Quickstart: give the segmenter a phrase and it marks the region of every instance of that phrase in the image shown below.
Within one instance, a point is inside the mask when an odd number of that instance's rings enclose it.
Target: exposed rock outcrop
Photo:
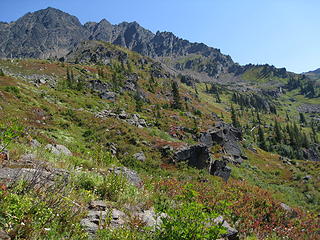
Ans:
[[[215,127],[215,128],[201,134],[199,141],[204,144],[209,148],[217,144],[221,146],[222,148],[222,153],[231,157],[232,157],[232,162],[237,164],[241,163],[243,159],[243,155],[241,147],[239,143],[242,139],[242,135],[241,130],[233,127],[229,124],[227,124],[223,122],[218,122]]]
[[[197,144],[199,145],[195,145],[181,149],[174,154],[174,158],[175,162],[182,162],[182,161],[186,162],[191,166],[195,167],[199,169],[204,169],[209,167],[210,163],[210,156],[209,151],[206,145],[202,144]]]
[[[138,187],[142,187],[143,183],[138,174],[133,170],[129,169],[125,167],[117,167],[115,168],[110,168],[109,171],[117,175],[121,175],[125,177],[128,181],[130,183]]]
[[[225,161],[215,160],[211,166],[210,169],[210,174],[212,175],[221,177],[223,180],[227,182],[231,174],[231,168],[227,167],[227,163]]]
[[[52,153],[56,155],[61,155],[72,156],[72,152],[66,147],[64,145],[54,144],[49,144],[45,146],[45,150],[46,149]]]

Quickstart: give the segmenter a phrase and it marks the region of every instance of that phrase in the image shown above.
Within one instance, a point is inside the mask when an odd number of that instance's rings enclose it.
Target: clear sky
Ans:
[[[137,21],[140,25],[153,31],[170,31],[180,37],[195,42],[202,42],[210,46],[221,49],[222,53],[228,54],[237,62],[244,64],[250,63],[259,64],[268,63],[280,67],[286,67],[289,71],[302,72],[320,68],[320,0],[113,0],[1,0],[0,7],[0,21],[13,21],[26,13],[45,8],[51,6],[62,10],[78,17],[82,23],[89,21],[100,21],[103,17],[114,24],[124,21]]]

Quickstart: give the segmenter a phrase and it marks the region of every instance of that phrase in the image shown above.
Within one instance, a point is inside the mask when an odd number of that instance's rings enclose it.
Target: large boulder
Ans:
[[[45,146],[45,150],[46,149],[52,153],[56,155],[61,155],[72,156],[72,152],[66,147],[64,145],[52,144],[48,144]]]
[[[215,161],[214,161],[210,167],[210,174],[212,175],[221,177],[223,180],[227,182],[231,174],[231,168],[227,167],[227,163],[223,161],[217,160]]]
[[[205,144],[199,144],[187,147],[181,149],[174,154],[174,161],[177,162],[186,162],[191,166],[200,169],[208,168],[210,164],[210,156],[208,148]]]
[[[130,183],[138,187],[140,187],[144,184],[143,183],[138,174],[133,170],[129,169],[125,167],[114,167],[116,168],[111,168],[110,167],[109,172],[113,173],[117,175],[121,175],[125,177],[128,181]]]
[[[241,163],[243,158],[243,155],[241,147],[239,143],[242,139],[242,135],[241,130],[223,122],[218,122],[214,128],[206,132],[201,133],[199,140],[202,144],[206,145],[209,148],[217,144],[221,146],[222,148],[221,153],[231,156],[233,159],[233,163]]]

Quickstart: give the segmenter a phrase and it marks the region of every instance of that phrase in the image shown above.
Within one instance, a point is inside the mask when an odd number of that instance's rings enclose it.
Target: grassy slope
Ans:
[[[287,166],[282,163],[277,155],[260,150],[256,153],[246,150],[248,158],[241,167],[232,166],[233,172],[231,181],[226,186],[221,180],[202,171],[169,165],[163,160],[157,147],[167,144],[175,146],[188,142],[193,143],[191,135],[184,134],[181,140],[175,139],[168,134],[170,128],[179,125],[192,129],[205,130],[215,123],[210,116],[212,111],[219,115],[223,114],[225,121],[230,122],[230,114],[227,110],[231,96],[227,91],[221,94],[222,103],[216,103],[214,97],[205,93],[205,87],[202,83],[197,86],[200,98],[194,98],[195,90],[183,85],[180,90],[181,96],[188,96],[191,100],[188,104],[189,112],[193,109],[201,111],[202,115],[197,121],[187,116],[181,111],[175,111],[164,106],[170,105],[170,100],[162,96],[170,93],[170,79],[157,79],[153,93],[146,90],[149,85],[149,76],[146,69],[142,70],[139,66],[134,66],[134,71],[141,75],[139,84],[151,102],[143,104],[143,111],[139,114],[148,121],[155,122],[154,111],[156,104],[162,106],[160,110],[161,118],[157,120],[159,125],[150,129],[139,129],[116,119],[97,119],[93,116],[98,112],[107,108],[114,109],[120,108],[130,113],[135,113],[135,102],[130,94],[124,93],[118,97],[116,104],[101,99],[93,93],[85,90],[81,91],[70,90],[59,86],[54,89],[46,85],[36,87],[25,80],[11,77],[0,77],[0,105],[2,109],[0,121],[3,125],[14,120],[28,129],[28,135],[20,139],[20,143],[11,146],[12,160],[17,160],[24,152],[28,152],[27,142],[29,138],[36,138],[44,145],[50,142],[64,144],[74,152],[74,157],[58,158],[40,149],[40,160],[52,162],[56,166],[67,168],[71,170],[81,166],[85,171],[94,172],[93,168],[106,169],[113,165],[126,165],[139,171],[146,183],[149,197],[140,201],[147,205],[154,201],[155,196],[160,191],[155,187],[170,181],[170,186],[180,186],[187,182],[191,182],[198,186],[199,191],[209,190],[212,194],[217,193],[217,199],[224,197],[233,204],[243,201],[242,195],[235,196],[231,193],[248,191],[259,203],[261,200],[255,186],[270,191],[270,201],[282,201],[294,207],[300,207],[305,210],[319,211],[319,184],[317,173],[320,164],[308,162],[297,161],[297,165]],[[11,62],[0,60],[0,68],[10,72],[26,75],[37,74],[47,74],[56,78],[61,82],[65,81],[67,65],[55,62],[32,60],[24,60]],[[119,150],[117,158],[103,162],[99,148],[103,148],[107,142],[115,143]],[[81,69],[88,69],[87,75],[89,79],[96,78],[97,66],[68,65],[74,70],[75,77],[82,76]],[[147,158],[147,163],[135,163],[131,156],[138,151],[145,151]],[[113,69],[105,67],[106,77],[101,80],[109,82]],[[308,174],[314,176],[307,184],[300,178]],[[253,216],[256,206],[252,206],[248,210],[247,216],[241,218]],[[289,93],[282,97],[281,101],[286,101],[295,93]],[[204,178],[208,179],[208,184],[199,185],[198,180]],[[243,124],[249,119],[244,112],[244,117],[240,119]],[[264,116],[271,123],[275,116]],[[19,91],[13,91],[7,86],[15,86]],[[309,101],[300,96],[294,96],[301,101]],[[296,105],[292,105],[287,107],[291,109]],[[137,56],[132,56],[133,61]]]

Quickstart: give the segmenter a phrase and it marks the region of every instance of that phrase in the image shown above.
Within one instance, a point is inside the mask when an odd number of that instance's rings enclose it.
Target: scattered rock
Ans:
[[[162,221],[161,219],[166,217],[168,216],[164,213],[161,213],[161,214],[157,216],[154,210],[155,209],[149,209],[151,210],[146,210],[142,212],[138,213],[138,216],[141,221],[145,223],[147,227],[155,227],[161,225]]]
[[[116,100],[116,94],[113,92],[104,92],[100,94],[99,93],[100,98],[107,100],[114,101]]]
[[[32,148],[36,148],[41,146],[41,145],[36,139],[32,139],[29,143],[29,144]]]
[[[99,229],[99,225],[88,218],[85,218],[80,221],[81,226],[89,233],[92,234],[96,233]]]
[[[0,239],[3,240],[11,240],[11,237],[5,232],[1,230],[0,231]]]
[[[135,126],[139,128],[150,127],[151,125],[152,124],[148,124],[143,118],[141,118],[139,114],[132,114],[131,116],[127,113],[125,111],[121,111],[121,113],[114,113],[113,111],[109,110],[104,110],[98,113],[97,113],[95,117],[100,118],[105,118],[114,117],[127,122],[129,124]]]
[[[56,178],[61,177],[67,178],[69,174],[68,171],[60,169],[53,169],[37,168],[39,169],[31,168],[12,168],[6,167],[4,168],[0,168],[0,180],[13,181],[20,179],[24,179],[24,180],[33,182],[38,184],[49,183],[53,183]]]
[[[49,150],[51,152],[56,155],[60,155],[64,154],[62,155],[72,156],[72,152],[66,147],[63,145],[51,144],[49,144],[45,146],[45,149]]]
[[[30,153],[32,154],[25,154],[20,157],[20,161],[22,161],[28,163],[32,163],[36,161],[37,159],[37,158],[36,154]]]
[[[213,176],[218,176],[222,178],[227,182],[230,176],[231,172],[231,168],[227,167],[227,163],[223,161],[217,160],[215,161],[214,161],[210,168],[210,174],[215,175]]]
[[[109,171],[113,173],[118,175],[121,174],[132,184],[138,187],[141,187],[143,184],[142,180],[140,178],[137,173],[133,170],[131,170],[125,167],[118,167],[114,168],[109,168]]]
[[[283,210],[285,210],[290,218],[296,218],[298,215],[298,213],[293,209],[284,203],[281,203],[280,206]]]
[[[140,152],[133,155],[133,157],[137,160],[143,162],[147,161],[146,160],[146,157],[144,153],[145,152]]]
[[[303,177],[303,180],[307,182],[308,181],[312,179],[312,176],[310,175],[305,175],[307,176]]]
[[[222,226],[226,228],[227,232],[227,233],[222,236],[223,237],[228,239],[229,240],[239,240],[238,233],[238,231],[230,226],[228,223],[228,222],[225,221],[222,216],[220,216],[215,219],[214,218],[214,223],[217,224],[222,224]]]
[[[174,154],[174,161],[177,162],[186,161],[189,165],[197,168],[200,169],[208,168],[210,163],[210,158],[209,151],[206,145],[202,144],[199,144],[187,147],[181,149]]]
[[[107,206],[105,202],[101,200],[95,200],[97,201],[92,201],[89,206],[89,209],[103,210],[102,211],[106,210]]]
[[[298,111],[302,113],[320,113],[320,104],[303,104],[298,107]]]

